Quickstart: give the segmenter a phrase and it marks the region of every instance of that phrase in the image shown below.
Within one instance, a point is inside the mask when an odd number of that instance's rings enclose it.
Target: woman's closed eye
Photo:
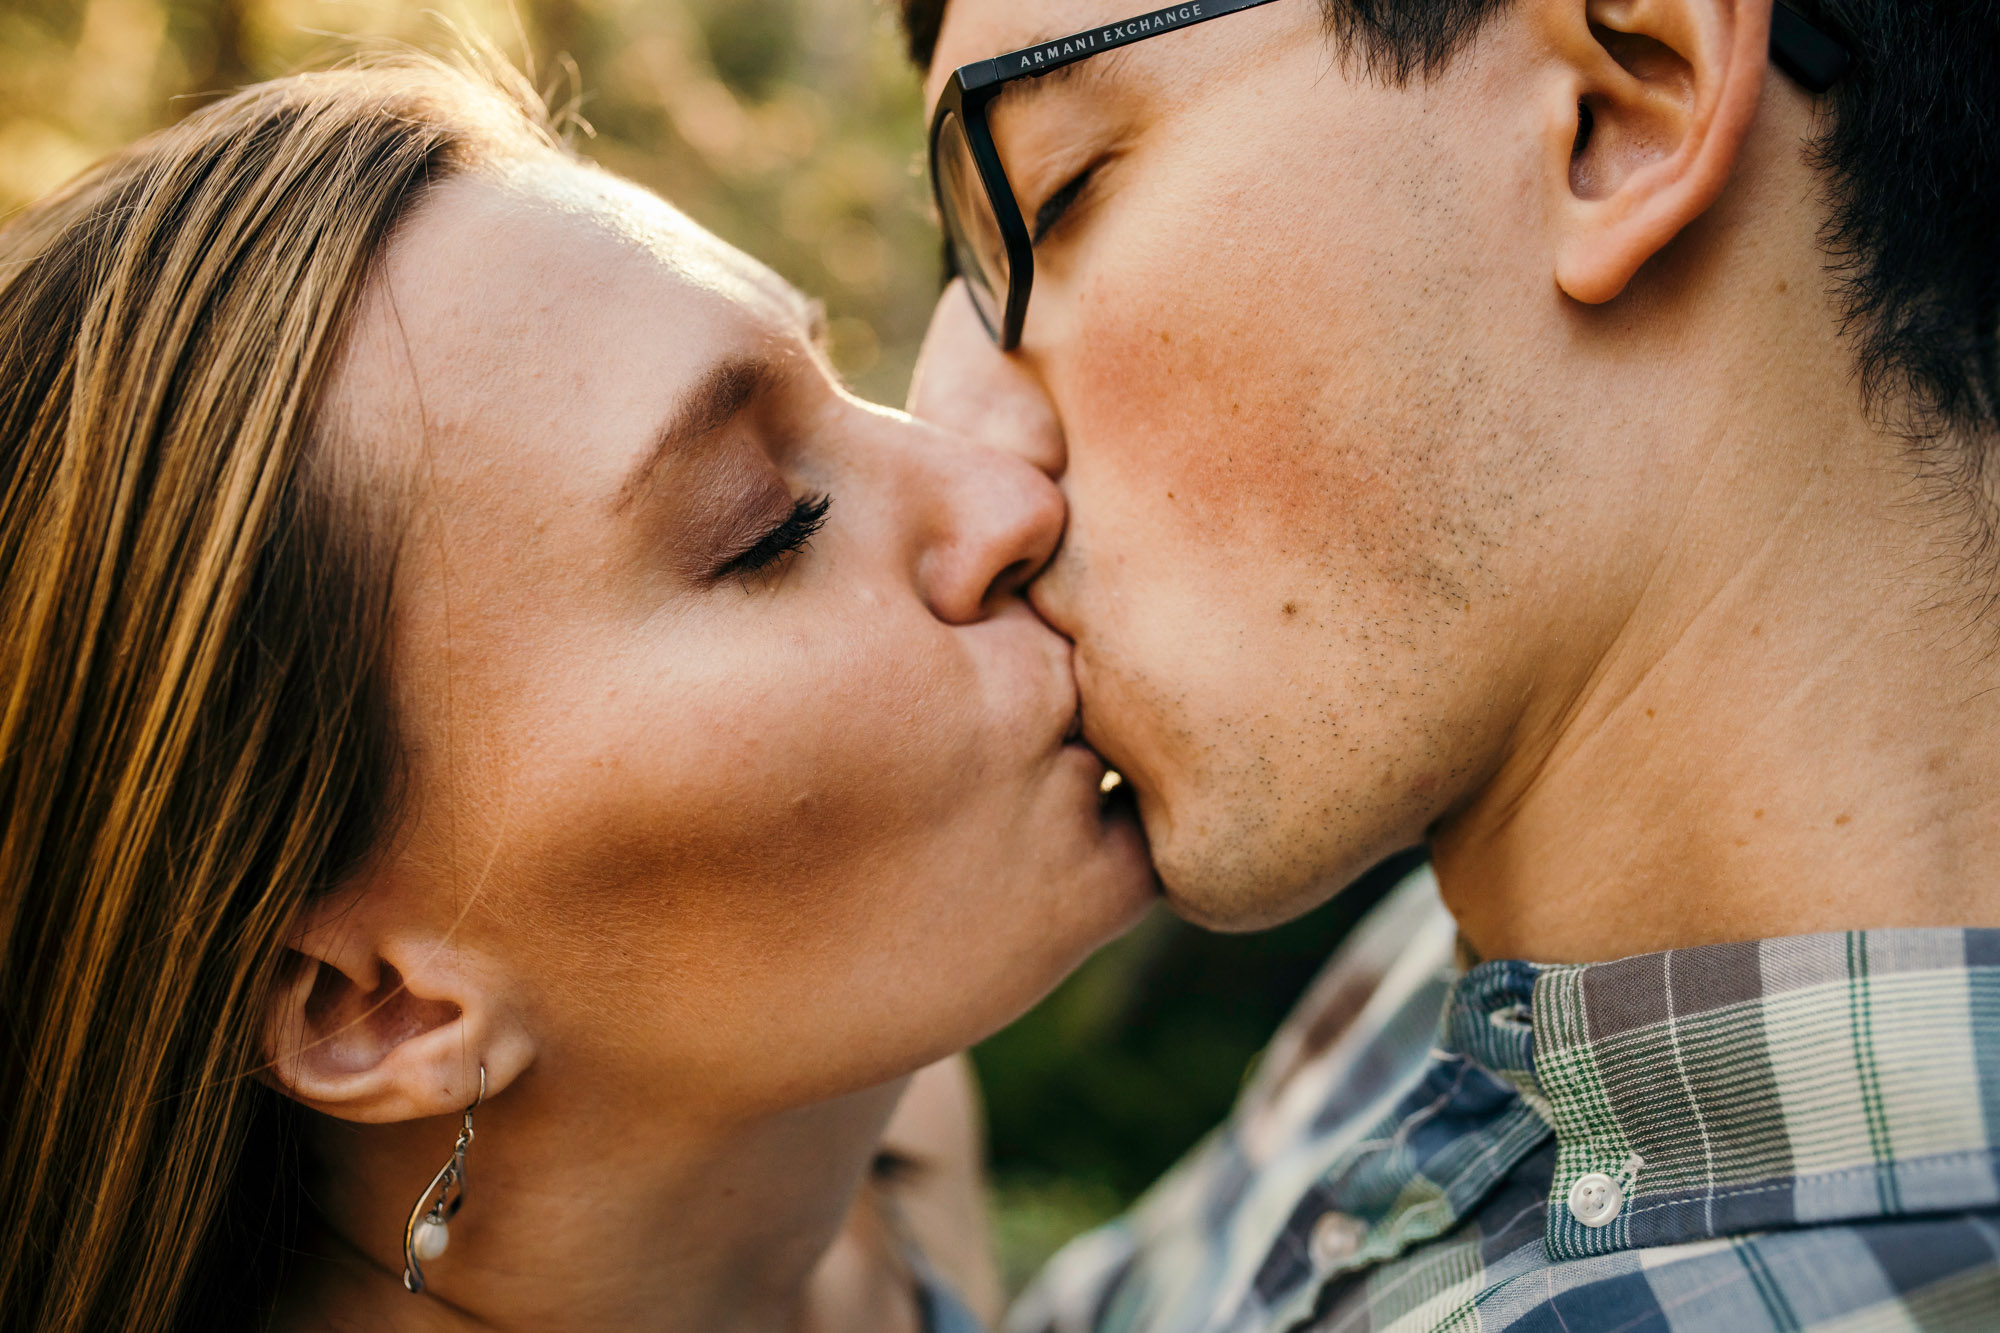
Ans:
[[[753,575],[776,566],[786,558],[804,549],[825,524],[831,505],[831,497],[823,493],[797,499],[784,519],[746,548],[730,556],[716,572],[715,579]]]

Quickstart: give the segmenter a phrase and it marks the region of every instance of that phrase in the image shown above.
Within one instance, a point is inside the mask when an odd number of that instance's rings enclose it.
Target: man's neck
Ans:
[[[1434,846],[1441,887],[1470,944],[1481,956],[1584,962],[1697,944],[1859,928],[2000,924],[2000,689],[1994,689],[1992,625],[1976,621],[1962,533],[1901,453],[1859,410],[1790,408],[1785,426],[1747,420],[1738,406],[1686,424],[1715,439],[1711,464],[1627,614],[1556,692],[1528,714],[1500,771],[1468,808],[1437,829]],[[1758,469],[1774,455],[1811,460],[1777,488]],[[1820,403],[1852,400],[1852,386],[1835,385]]]

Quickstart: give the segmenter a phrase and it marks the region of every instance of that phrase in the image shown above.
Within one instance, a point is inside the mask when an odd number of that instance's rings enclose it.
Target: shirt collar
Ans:
[[[1504,960],[1480,964],[1458,980],[1444,1014],[1439,1045],[1511,1083],[1555,1133],[1558,1149],[1545,1238],[1551,1258],[1572,1258],[1779,1227],[1990,1206],[2000,1201],[1994,1126],[2000,1126],[2000,930],[1923,929],[1828,934],[1674,950],[1599,964],[1546,966]]]

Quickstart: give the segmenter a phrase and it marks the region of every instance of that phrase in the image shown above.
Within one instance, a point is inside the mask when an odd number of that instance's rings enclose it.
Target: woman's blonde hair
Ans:
[[[256,1078],[263,1011],[301,905],[348,873],[387,827],[397,765],[383,679],[395,534],[383,530],[367,489],[314,462],[339,446],[317,437],[315,413],[360,297],[392,231],[437,181],[480,162],[554,145],[538,101],[503,64],[402,57],[289,78],[244,90],[117,155],[0,227],[0,926],[0,1327],[57,1331],[248,1327],[260,1322],[299,1218],[298,1165],[283,1100]]]

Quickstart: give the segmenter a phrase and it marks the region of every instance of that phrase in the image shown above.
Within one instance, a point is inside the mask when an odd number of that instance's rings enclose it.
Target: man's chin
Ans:
[[[1242,854],[1243,838],[1211,835],[1197,840],[1177,838],[1170,830],[1164,838],[1154,833],[1154,822],[1148,820],[1147,831],[1165,902],[1178,916],[1201,928],[1224,933],[1247,933],[1283,925],[1326,903],[1349,881],[1350,877],[1299,874],[1300,867],[1275,864]]]

